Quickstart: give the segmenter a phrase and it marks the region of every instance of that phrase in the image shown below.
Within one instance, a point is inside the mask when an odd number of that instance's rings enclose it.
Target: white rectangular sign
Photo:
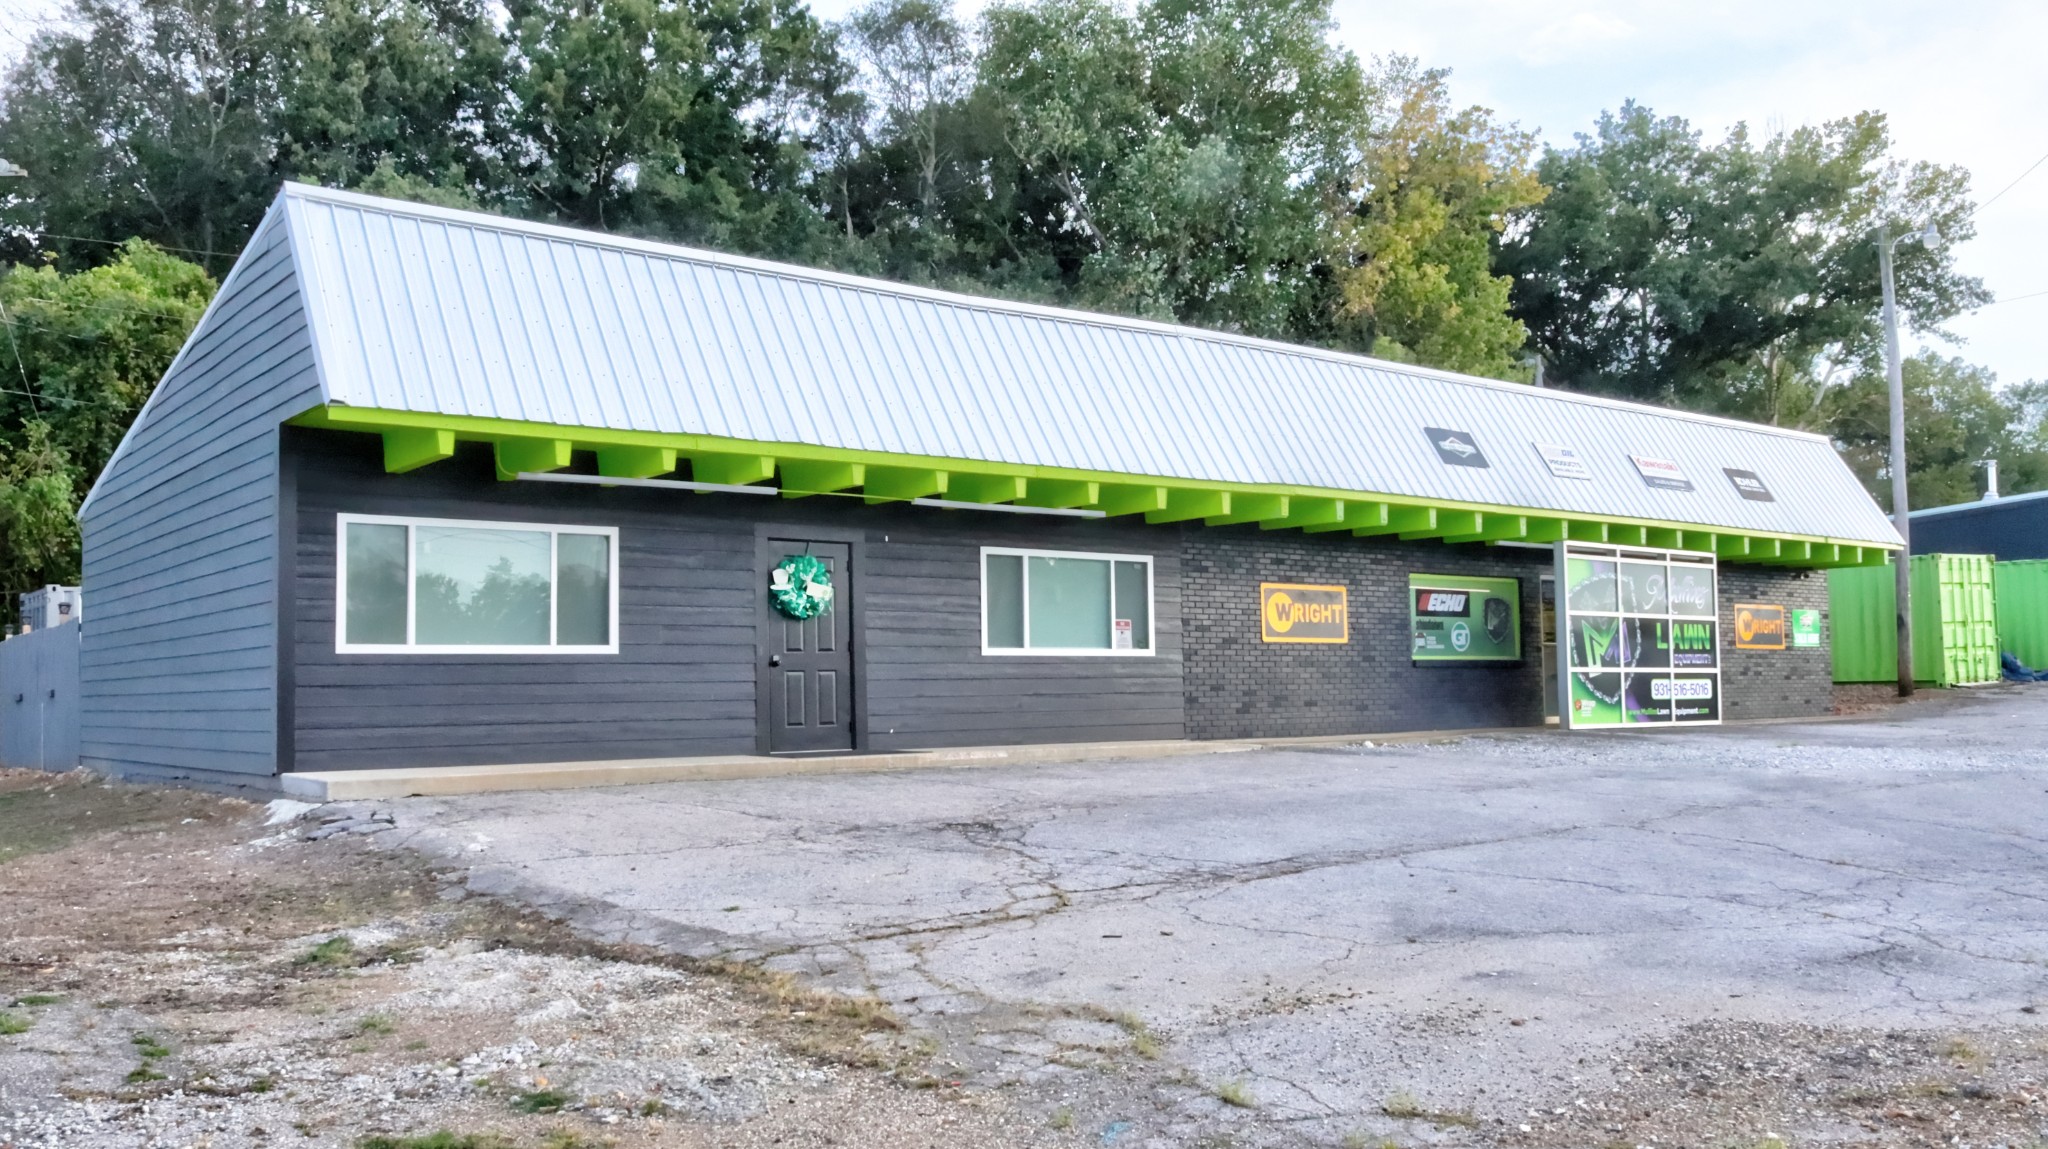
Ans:
[[[1588,481],[1593,480],[1593,475],[1583,456],[1574,447],[1540,443],[1534,443],[1537,449],[1554,477]]]
[[[1630,455],[1630,457],[1646,484],[1656,488],[1683,491],[1690,491],[1694,489],[1693,485],[1674,461],[1652,457]]]

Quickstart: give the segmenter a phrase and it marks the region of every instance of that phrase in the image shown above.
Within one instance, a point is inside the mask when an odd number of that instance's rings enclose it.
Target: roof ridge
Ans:
[[[1919,509],[1909,512],[1909,518],[1991,508],[2007,503],[2048,498],[2048,490],[1999,495],[1992,499],[1980,498],[1974,501]]]
[[[1597,395],[1532,386],[1268,338],[1079,309],[975,295],[681,245],[463,209],[450,208],[289,181],[280,188],[279,198],[302,197],[369,210],[633,252],[664,258],[740,269],[779,277],[805,279],[842,288],[888,294],[966,308],[1242,346],[1272,352],[1429,378],[1457,385],[1497,390],[1573,405],[1598,406],[1776,436],[1829,443],[1828,437],[1817,433]]]

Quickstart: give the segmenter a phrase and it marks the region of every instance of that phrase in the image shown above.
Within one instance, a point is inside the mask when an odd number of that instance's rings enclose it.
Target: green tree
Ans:
[[[68,275],[49,265],[0,269],[0,307],[5,320],[0,351],[0,593],[50,583],[75,583],[81,573],[76,508],[206,307],[215,286],[204,270],[143,241],[130,241],[112,263]],[[0,610],[11,617],[11,598]]]
[[[506,191],[497,152],[502,128],[507,49],[481,0],[314,0],[292,12],[282,37],[291,66],[283,69],[275,123],[278,168],[296,178],[330,186],[359,187],[386,195],[464,205],[503,203]]]
[[[913,158],[918,220],[928,232],[940,226],[939,175],[949,142],[941,132],[968,91],[973,78],[972,57],[966,31],[946,5],[929,0],[880,0],[854,13],[846,23],[850,45],[861,66],[863,83],[874,90],[872,104],[882,117],[881,133],[902,141]]]
[[[844,79],[831,39],[797,0],[517,0],[507,5],[513,48],[506,147],[520,196],[530,199],[541,214],[579,225],[630,230],[742,251],[798,256],[815,250],[822,228],[804,193],[808,147],[800,131]]]
[[[49,445],[66,459],[82,491],[90,486],[203,312],[216,286],[204,269],[140,240],[122,245],[114,262],[67,275],[52,265],[7,268],[0,276],[0,304],[5,304],[8,346],[0,355],[0,444],[21,448],[30,425],[40,425]]]
[[[1997,459],[2006,493],[2048,489],[2048,427],[2043,426],[2040,384],[2027,384],[2009,393],[2000,390],[1994,373],[1958,359],[1923,351],[1902,363],[1907,413],[1906,451],[1910,501],[1913,509],[1973,501],[1983,493],[1983,461]],[[1881,370],[1872,368],[1830,394],[1823,403],[1830,431],[1845,459],[1881,505],[1890,509],[1889,426],[1888,386]]]
[[[11,183],[0,216],[16,258],[27,257],[31,242],[73,266],[104,262],[111,244],[135,236],[193,254],[214,273],[224,272],[260,219],[278,180],[272,122],[277,103],[285,16],[281,3],[237,0],[75,0],[64,23],[36,35],[0,90],[0,152],[30,174]]]
[[[1492,273],[1492,249],[1512,214],[1539,204],[1544,192],[1533,171],[1534,136],[1514,126],[1498,124],[1484,107],[1455,108],[1449,93],[1447,72],[1420,69],[1411,59],[1389,60],[1372,79],[1378,107],[1348,194],[1348,208],[1338,219],[1331,276],[1337,295],[1333,319],[1341,327],[1333,334],[1377,355],[1498,378],[1527,378],[1519,357],[1527,332],[1507,311],[1511,279]]]
[[[0,443],[0,597],[0,617],[15,618],[16,593],[51,583],[76,585],[80,572],[79,534],[75,517],[76,474],[64,452],[52,444],[47,423],[32,421],[18,429],[13,443]]]
[[[1513,277],[1512,313],[1526,324],[1553,381],[1569,387],[1777,422],[1809,421],[1825,388],[1869,358],[1877,340],[1878,280],[1874,233],[1881,224],[1900,234],[1933,220],[1953,242],[1973,235],[1965,170],[1895,159],[1884,117],[1873,113],[1756,138],[1740,125],[1719,144],[1709,144],[1681,118],[1660,118],[1631,102],[1569,148],[1546,152],[1538,171],[1550,194],[1522,216],[1497,256],[1496,270]],[[1978,281],[1956,273],[1949,247],[1905,244],[1899,247],[1898,279],[1902,308],[1916,326],[1929,330],[1988,297]]]

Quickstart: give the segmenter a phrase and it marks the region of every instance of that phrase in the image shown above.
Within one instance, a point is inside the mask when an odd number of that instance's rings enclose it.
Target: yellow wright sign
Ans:
[[[1310,643],[1339,644],[1348,642],[1348,608],[1346,587],[1342,585],[1321,585],[1262,583],[1260,589],[1262,640],[1269,643]]]

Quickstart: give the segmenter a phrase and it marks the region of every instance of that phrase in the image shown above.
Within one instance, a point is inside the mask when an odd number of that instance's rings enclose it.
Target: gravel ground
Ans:
[[[2041,864],[2048,772],[2048,693],[2016,688],[1935,694],[1906,708],[1866,706],[1851,720],[1637,734],[1491,736],[1069,765],[775,779],[407,802],[388,841],[462,864],[471,889],[542,908],[594,936],[764,964],[818,986],[878,997],[955,1066],[970,1090],[1005,1097],[1021,1112],[1119,1146],[1457,1145],[1462,1146],[2032,1146],[2048,1138],[2036,1101],[2048,1072],[2048,869]]]
[[[328,807],[267,827],[262,809],[205,795],[0,772],[0,1149],[242,1149],[577,1149],[718,1146],[1492,1147],[1518,1149],[2048,1147],[2048,881],[2035,828],[2048,810],[2048,694],[2006,688],[1869,711],[1854,721],[1733,728],[1678,737],[1504,736],[1143,762],[671,786]]]
[[[1023,1126],[1001,1099],[935,1079],[928,1047],[873,1003],[817,993],[748,967],[710,967],[584,942],[542,919],[469,897],[402,851],[374,851],[362,833],[305,842],[310,823],[264,827],[261,808],[199,795],[0,772],[0,840],[35,847],[0,854],[0,1149],[239,1149],[260,1146],[352,1147],[443,1130],[486,1138],[469,1145],[569,1149],[651,1146],[1025,1146],[1046,1143],[1053,1131]]]

